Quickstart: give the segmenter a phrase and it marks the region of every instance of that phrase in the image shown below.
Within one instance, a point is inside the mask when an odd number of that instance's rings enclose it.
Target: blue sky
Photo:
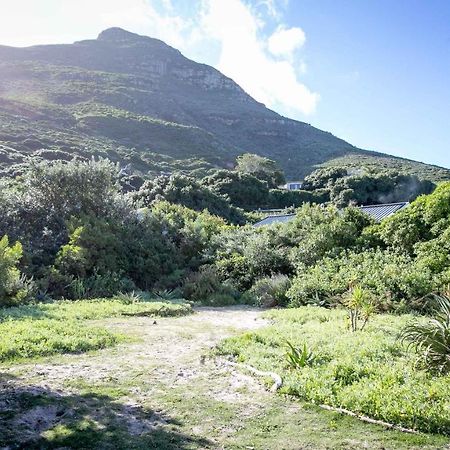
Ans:
[[[71,42],[81,39],[95,37],[101,30],[110,26],[120,26],[138,33],[160,38],[179,49],[188,57],[214,66],[235,80],[253,96],[281,114],[310,123],[347,140],[354,145],[450,167],[450,1],[444,0],[42,0],[1,0],[0,5],[0,44],[21,46],[42,43]]]

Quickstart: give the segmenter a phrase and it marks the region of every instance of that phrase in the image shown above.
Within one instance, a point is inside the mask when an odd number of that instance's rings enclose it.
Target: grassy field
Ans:
[[[14,361],[19,359],[50,355],[60,353],[75,353],[104,348],[116,344],[124,339],[123,335],[112,332],[102,327],[90,325],[88,321],[121,316],[152,316],[156,317],[179,316],[192,312],[191,307],[183,303],[143,302],[125,304],[119,300],[113,300],[100,299],[98,300],[70,301],[62,301],[53,303],[24,306],[0,310],[0,362]]]
[[[413,317],[409,316],[378,315],[370,322],[365,330],[353,333],[349,331],[345,311],[308,307],[267,312],[265,317],[275,322],[271,326],[226,340],[219,348],[220,353],[235,356],[238,361],[245,362],[261,370],[278,372],[285,382],[280,392],[293,395],[313,403],[340,407],[378,419],[423,431],[450,435],[450,376],[435,376],[417,367],[415,355],[398,341],[399,329]],[[292,368],[287,359],[288,341],[300,350],[305,349],[308,356],[303,367]]]
[[[17,329],[14,336],[24,344],[40,324],[61,325],[54,335],[57,354],[42,357],[37,350],[34,357],[0,363],[0,448],[53,449],[157,449],[161,450],[200,449],[255,449],[376,450],[425,450],[447,449],[449,440],[443,436],[421,433],[412,435],[384,429],[335,412],[325,411],[292,395],[277,395],[267,391],[257,379],[227,365],[222,358],[215,358],[211,350],[224,339],[247,332],[243,337],[227,341],[225,347],[241,341],[243,347],[251,345],[248,335],[265,335],[266,322],[260,318],[261,312],[253,308],[240,307],[199,309],[193,314],[188,306],[181,304],[138,303],[127,306],[114,300],[68,302],[11,309],[2,311],[1,325],[22,326],[21,330],[27,337],[22,339]],[[82,335],[100,340],[100,335],[85,331],[85,327],[93,328],[114,337],[120,336],[118,345],[104,344],[106,348],[87,352],[64,347],[61,342],[74,332],[80,340]],[[303,314],[294,327],[301,327],[306,318]],[[316,311],[318,321],[323,320],[321,309]],[[166,317],[154,319],[164,311]]]

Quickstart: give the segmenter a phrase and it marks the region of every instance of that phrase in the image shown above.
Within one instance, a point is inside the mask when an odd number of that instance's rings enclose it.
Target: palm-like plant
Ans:
[[[348,308],[351,329],[354,333],[359,330],[362,331],[365,327],[369,319],[376,311],[376,306],[369,291],[368,291],[357,285],[355,285],[344,299],[343,304]],[[358,325],[360,320],[362,320],[362,324]]]
[[[436,316],[424,323],[416,320],[406,326],[402,331],[400,337],[403,341],[407,341],[416,351],[420,353],[420,358],[428,369],[444,374],[450,372],[450,298],[447,294],[446,296],[435,296],[436,306]]]

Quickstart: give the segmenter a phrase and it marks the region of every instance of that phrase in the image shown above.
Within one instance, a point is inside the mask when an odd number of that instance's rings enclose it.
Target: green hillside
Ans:
[[[324,164],[340,164],[397,167],[433,180],[449,178],[449,170],[358,149],[331,134],[304,123],[284,118],[250,97],[234,82],[213,68],[187,59],[178,51],[158,40],[133,34],[117,28],[103,31],[96,40],[87,40],[68,45],[53,45],[18,48],[0,46],[0,170],[4,173],[15,173],[30,155],[45,159],[70,159],[77,157],[105,156],[122,164],[131,164],[134,170],[142,173],[232,166],[237,155],[246,152],[256,153],[277,160],[290,179],[302,178],[316,166]]]

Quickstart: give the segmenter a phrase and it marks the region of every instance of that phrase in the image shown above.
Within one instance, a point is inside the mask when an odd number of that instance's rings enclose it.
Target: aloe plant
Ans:
[[[314,359],[314,356],[312,352],[308,350],[306,343],[303,344],[302,348],[298,348],[288,341],[286,341],[288,348],[287,353],[286,351],[286,356],[288,363],[293,369],[297,369],[305,367],[311,365]]]
[[[438,296],[434,296],[436,307],[436,316],[424,322],[417,320],[417,319],[407,325],[402,331],[400,337],[402,341],[407,341],[410,347],[413,347],[419,354],[419,358],[429,370],[445,374],[450,372],[450,297],[442,295]]]

